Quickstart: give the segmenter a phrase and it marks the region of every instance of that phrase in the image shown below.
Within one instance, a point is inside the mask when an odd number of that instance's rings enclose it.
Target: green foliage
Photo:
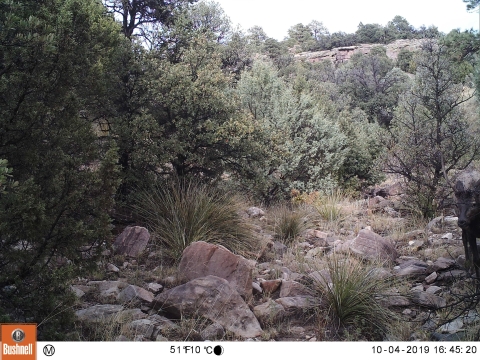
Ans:
[[[286,44],[290,47],[297,45],[300,47],[301,51],[314,51],[316,44],[316,40],[313,33],[311,28],[300,23],[295,25],[288,30],[288,34],[289,36],[287,40],[286,39]]]
[[[55,317],[59,307],[71,304],[70,290],[67,285],[68,280],[95,265],[95,254],[101,250],[102,242],[110,236],[109,212],[113,209],[113,197],[117,184],[115,146],[107,142],[102,144],[93,131],[92,124],[100,112],[101,93],[95,91],[102,89],[105,76],[102,69],[107,63],[112,50],[119,42],[119,29],[111,17],[105,16],[103,6],[95,1],[57,0],[45,2],[17,1],[3,1],[0,17],[0,157],[12,165],[18,185],[0,196],[0,313],[9,314],[15,322],[40,322],[39,338],[60,339],[64,332],[57,321],[66,326],[66,311]]]
[[[147,225],[153,232],[160,244],[163,255],[168,259],[175,261],[180,260],[183,250],[193,242],[202,241],[219,244],[236,253],[251,250],[254,245],[251,230],[240,214],[239,203],[231,193],[221,192],[210,186],[190,180],[175,179],[168,182],[156,182],[147,189],[138,193],[134,207],[137,214],[143,218]]]
[[[416,70],[416,66],[414,60],[414,54],[413,52],[406,49],[401,49],[397,57],[396,66],[402,70],[402,71],[414,74]]]
[[[321,275],[323,271],[319,271],[320,279],[315,284],[315,289],[326,302],[327,311],[335,327],[346,328],[353,327],[360,331],[363,337],[372,340],[382,340],[387,331],[389,324],[393,319],[393,314],[380,303],[379,298],[389,285],[377,275],[376,268],[368,266],[353,258],[343,258],[339,256],[334,256],[328,260],[326,269],[329,275]]]
[[[470,125],[463,103],[471,97],[464,89],[463,84],[455,82],[454,74],[447,50],[444,45],[432,41],[425,43],[416,59],[417,71],[415,82],[410,89],[402,96],[389,130],[385,130],[382,140],[388,150],[385,160],[386,171],[404,176],[409,184],[411,199],[416,204],[423,216],[432,217],[435,211],[434,200],[443,181],[444,171],[448,174],[454,169],[463,169],[480,155],[480,146],[475,128]]]
[[[446,36],[441,39],[441,42],[445,47],[450,56],[450,60],[452,63],[452,70],[455,82],[461,82],[465,81],[465,78],[471,74],[476,63],[476,55],[480,49],[480,42],[477,34],[473,30],[461,32],[457,29],[449,32]]]
[[[268,202],[278,197],[284,197],[290,190],[309,191],[333,187],[335,175],[344,160],[345,148],[345,137],[339,130],[336,124],[330,121],[322,110],[316,106],[313,98],[307,94],[295,94],[295,90],[279,78],[274,68],[269,63],[257,61],[251,71],[244,74],[237,88],[245,108],[253,118],[258,130],[257,141],[260,150],[265,156],[261,157],[255,170],[255,176],[247,181],[251,180],[252,184],[246,185]]]
[[[122,31],[125,36],[130,39],[134,36],[136,29],[143,36],[147,35],[149,31],[148,25],[156,25],[160,24],[170,25],[173,21],[175,10],[185,7],[189,4],[193,3],[198,0],[170,0],[166,2],[163,0],[103,0],[105,7],[112,13],[121,17]]]
[[[18,186],[18,182],[15,182],[11,181],[12,175],[12,168],[8,168],[8,161],[5,159],[0,159],[0,195],[6,193],[8,188]]]
[[[357,54],[353,55],[350,61],[339,72],[339,78],[342,87],[342,91],[351,96],[353,100],[353,104],[361,108],[367,114],[370,121],[378,122],[378,124],[388,126],[393,115],[393,111],[398,101],[399,96],[403,89],[407,80],[406,75],[394,67],[393,61],[387,57],[386,50],[382,47],[376,47],[368,54]]]
[[[361,43],[365,43],[384,44],[388,43],[387,31],[384,27],[378,24],[366,24],[360,23],[356,32],[357,39]]]

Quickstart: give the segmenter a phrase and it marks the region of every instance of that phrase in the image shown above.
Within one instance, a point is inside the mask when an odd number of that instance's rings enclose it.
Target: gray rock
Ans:
[[[455,260],[441,257],[440,256],[433,264],[429,266],[427,271],[430,272],[437,272],[440,270],[445,270],[450,268],[454,266],[455,264]]]
[[[148,315],[142,311],[138,308],[134,308],[136,309],[127,309],[120,312],[119,312],[117,317],[116,318],[117,322],[123,323],[125,322],[142,319],[146,318]]]
[[[286,314],[284,307],[280,304],[270,299],[269,299],[264,303],[257,306],[253,310],[255,315],[262,325],[267,325],[272,324],[283,319]]]
[[[399,295],[391,295],[387,296],[382,297],[382,304],[387,307],[403,307],[410,306],[411,302],[407,297]]]
[[[184,251],[179,266],[179,272],[183,278],[187,281],[211,275],[219,277],[227,280],[239,294],[245,298],[250,298],[252,295],[252,275],[253,267],[250,262],[243,257],[234,254],[224,247],[200,241],[190,244]]]
[[[262,335],[262,330],[258,321],[247,305],[228,281],[216,276],[209,275],[205,277],[199,278],[192,280],[187,283],[163,292],[155,297],[153,308],[162,310],[178,317],[192,315],[200,315],[220,324],[227,330],[245,338],[252,337],[256,337]]]
[[[261,209],[257,207],[251,207],[247,209],[246,212],[249,216],[250,217],[254,218],[259,217],[261,217],[265,215],[265,212]]]
[[[440,273],[437,279],[438,282],[442,281],[447,282],[456,281],[454,280],[464,279],[467,275],[467,273],[463,270],[448,270],[448,271]]]
[[[307,311],[312,309],[320,305],[321,303],[320,299],[309,296],[298,296],[294,297],[286,297],[280,298],[275,300],[276,303],[282,305],[286,312],[286,316],[293,315],[302,314]]]
[[[126,337],[127,336],[122,335],[120,335],[116,337],[115,340],[116,341],[129,341],[131,340]]]
[[[286,253],[288,249],[288,247],[282,243],[278,241],[274,241],[272,248],[273,251],[275,255],[280,256],[282,256]]]
[[[85,292],[80,289],[76,286],[71,286],[71,289],[73,293],[74,293],[77,298],[80,298],[84,296],[85,294]]]
[[[117,267],[113,264],[109,263],[107,266],[107,271],[118,273],[119,271],[118,267]]]
[[[156,295],[156,294],[160,293],[163,289],[163,285],[156,283],[149,283],[148,286],[148,290],[152,292],[152,293]]]
[[[258,283],[254,282],[252,284],[252,288],[253,294],[261,294],[263,290],[262,289],[260,285]]]
[[[437,286],[432,286],[434,285],[430,286],[425,290],[428,293],[437,294],[441,292],[442,290],[442,288]]]
[[[80,310],[76,311],[75,313],[79,320],[96,323],[104,321],[112,318],[113,316],[118,315],[119,312],[123,310],[123,306],[119,305],[112,305],[109,304],[105,305],[96,305]]]
[[[359,231],[358,235],[350,244],[350,248],[354,254],[358,255],[362,258],[370,260],[388,260],[393,262],[398,256],[396,251],[392,243],[381,236],[377,234],[372,231],[365,229]]]
[[[425,282],[428,284],[431,284],[436,281],[436,280],[438,276],[439,275],[435,272],[432,273],[425,278]]]
[[[462,318],[458,318],[454,320],[443,325],[439,327],[438,331],[441,333],[448,333],[452,334],[462,330],[463,326],[464,328],[464,323]]]
[[[136,257],[145,250],[150,238],[150,234],[146,228],[137,226],[132,227],[126,227],[124,231],[117,237],[113,245],[114,253],[117,254],[121,254],[133,257]]]
[[[200,332],[201,337],[206,340],[217,340],[222,339],[225,335],[225,331],[222,325],[221,325],[217,323],[213,323]]]
[[[149,304],[153,301],[154,297],[153,293],[150,292],[140,287],[133,285],[129,285],[118,294],[117,300],[121,303],[125,303],[129,302],[133,303],[137,302],[141,302]]]
[[[311,290],[310,290],[303,285],[295,281],[284,280],[283,279],[281,283],[280,294],[280,298],[289,297],[304,296],[313,295]]]
[[[436,309],[441,308],[446,306],[446,300],[439,296],[426,292],[413,292],[410,294],[412,294],[411,298],[414,303],[423,306]]]

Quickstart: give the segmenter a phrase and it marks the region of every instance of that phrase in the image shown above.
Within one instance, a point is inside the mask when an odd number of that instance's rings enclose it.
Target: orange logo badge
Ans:
[[[36,334],[37,324],[0,324],[0,333],[1,345],[0,360],[36,360]]]

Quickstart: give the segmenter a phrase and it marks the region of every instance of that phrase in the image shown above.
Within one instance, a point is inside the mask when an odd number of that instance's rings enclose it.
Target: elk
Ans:
[[[458,225],[462,230],[462,239],[464,247],[466,262],[473,265],[477,279],[480,279],[480,259],[476,239],[480,237],[480,173],[473,170],[466,170],[457,175],[454,190],[455,198],[458,211]]]

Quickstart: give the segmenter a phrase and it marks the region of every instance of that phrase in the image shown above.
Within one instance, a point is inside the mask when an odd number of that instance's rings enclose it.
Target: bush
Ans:
[[[165,256],[175,261],[179,260],[185,248],[192,243],[198,241],[204,241],[222,245],[234,252],[241,252],[250,250],[253,246],[253,238],[251,230],[239,213],[239,203],[235,196],[228,192],[222,192],[205,184],[201,184],[195,181],[178,179],[164,183],[157,182],[148,189],[140,192],[136,197],[134,208],[138,215],[143,219],[159,241]]]

